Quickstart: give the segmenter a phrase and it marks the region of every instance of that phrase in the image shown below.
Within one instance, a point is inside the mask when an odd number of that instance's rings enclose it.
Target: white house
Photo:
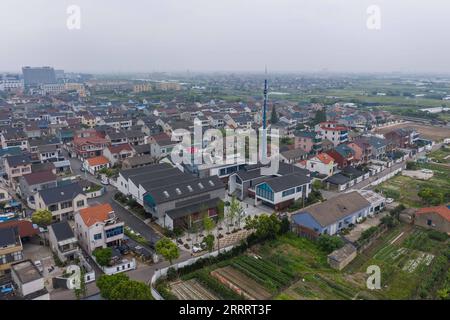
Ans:
[[[310,159],[306,160],[306,164],[305,168],[310,171],[312,172],[316,172],[323,175],[329,176],[333,175],[335,169],[337,165],[334,160],[331,156],[325,153],[320,153]]]
[[[124,222],[119,222],[110,204],[103,204],[99,205],[93,206],[80,210],[75,216],[75,229],[76,236],[79,241],[81,246],[90,254],[97,248],[103,248],[120,245],[124,235]]]

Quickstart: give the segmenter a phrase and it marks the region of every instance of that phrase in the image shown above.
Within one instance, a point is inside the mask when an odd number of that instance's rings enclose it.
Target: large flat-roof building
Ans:
[[[45,84],[52,84],[57,82],[56,79],[55,70],[51,67],[46,66],[42,67],[34,67],[24,66],[22,70],[24,81],[24,86],[35,86]]]

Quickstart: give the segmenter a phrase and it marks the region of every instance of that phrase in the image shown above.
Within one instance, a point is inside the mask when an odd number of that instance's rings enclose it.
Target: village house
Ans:
[[[71,227],[67,221],[61,221],[56,223],[51,224],[48,228],[49,234],[49,239],[50,247],[62,262],[73,261],[79,251],[79,248],[77,239],[74,235],[73,231]]]
[[[97,248],[103,248],[120,245],[124,236],[124,222],[119,222],[110,204],[101,204],[82,209],[77,213],[75,215],[75,233],[82,247],[90,254]]]
[[[446,233],[450,235],[450,210],[449,206],[444,205],[440,206],[430,207],[418,209],[415,214],[414,223],[419,226],[429,229],[435,230],[437,231]]]
[[[49,188],[38,191],[35,196],[36,208],[38,210],[44,209],[49,210],[52,214],[54,222],[72,218],[73,213],[87,206],[87,197],[78,183],[71,183],[53,188]]]
[[[344,228],[348,228],[350,224],[355,224],[358,218],[362,218],[367,217],[370,213],[370,208],[371,204],[360,194],[356,191],[342,194],[327,200],[327,201],[315,204],[305,209],[300,210],[291,216],[293,231],[300,235],[310,237],[316,237],[322,234],[334,235]]]
[[[105,148],[103,152],[103,155],[111,164],[113,166],[118,163],[122,162],[126,159],[133,156],[134,155],[134,151],[130,145],[131,144],[125,143],[127,144],[112,145]]]
[[[88,158],[83,161],[83,168],[88,172],[93,175],[96,175],[100,170],[109,168],[110,167],[110,163],[108,159],[104,156],[97,156],[92,158]]]

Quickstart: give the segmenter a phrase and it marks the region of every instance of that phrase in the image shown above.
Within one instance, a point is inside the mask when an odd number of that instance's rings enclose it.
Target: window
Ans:
[[[61,209],[65,209],[73,207],[72,206],[72,202],[70,201],[66,202],[61,203]]]
[[[204,189],[204,187],[202,183],[198,183],[198,185],[200,189]]]
[[[5,194],[4,193],[0,193],[0,199],[5,199]]]
[[[78,206],[76,207],[81,207],[85,205],[85,204],[84,200],[79,200],[81,201],[77,201],[76,205]]]
[[[102,239],[102,234],[100,233],[96,234],[94,234],[93,238],[95,239],[93,240],[98,240]]]
[[[259,196],[268,200],[273,201],[274,201],[274,195],[272,189],[265,183],[262,184],[257,186],[257,191],[256,189],[257,196]]]
[[[297,193],[302,192],[302,186],[298,186],[297,188],[296,186],[296,191]]]
[[[427,219],[427,224],[428,226],[432,226],[432,220],[431,219]]]
[[[123,234],[123,226],[119,226],[105,231],[106,237],[108,238],[122,234]]]
[[[283,191],[282,194],[283,197],[290,196],[288,195],[294,194],[296,189],[295,188],[291,188],[291,189]]]

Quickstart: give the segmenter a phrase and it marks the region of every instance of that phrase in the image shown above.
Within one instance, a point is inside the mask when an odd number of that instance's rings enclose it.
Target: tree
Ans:
[[[39,210],[35,211],[32,215],[32,221],[35,225],[36,224],[41,227],[46,227],[52,223],[52,213],[48,210],[44,210],[46,209],[42,210]]]
[[[242,210],[241,206],[239,202],[234,195],[231,200],[230,205],[228,210],[228,214],[229,224],[233,224],[234,219],[238,216],[240,220],[240,217]]]
[[[276,124],[278,121],[278,115],[276,109],[276,108],[274,105],[272,109],[270,123],[272,124]]]
[[[92,254],[96,259],[97,263],[101,266],[106,266],[110,263],[112,255],[112,250],[109,246],[108,248],[98,248],[94,250]]]
[[[326,113],[325,109],[320,109],[322,110],[317,110],[313,121],[313,125],[316,125],[327,120],[326,117]]]
[[[324,234],[325,235],[320,235],[317,240],[317,243],[320,249],[321,248],[325,253],[330,253],[340,248],[344,245],[344,242],[340,237],[336,236],[332,236]]]
[[[210,234],[206,236],[203,241],[204,241],[209,252],[211,252],[214,248],[215,239],[214,235]]]
[[[151,300],[152,298],[151,291],[149,287],[143,283],[129,279],[127,275],[123,273],[120,273],[112,275],[101,275],[98,279],[96,283],[102,297],[109,300]]]
[[[224,219],[224,211],[225,203],[221,200],[220,200],[217,205],[218,214],[217,216],[218,224],[221,225],[221,224]]]
[[[109,275],[103,274],[97,279],[96,284],[100,291],[101,296],[106,299],[110,299],[111,297],[111,293],[115,285],[119,284],[121,282],[126,281],[129,279],[127,275],[123,273],[117,273],[119,274]]]
[[[246,226],[251,229],[255,229],[255,235],[258,239],[262,240],[271,238],[275,238],[276,235],[280,233],[281,227],[281,222],[274,213],[270,215],[264,214],[258,216],[250,217],[246,217]]]
[[[205,230],[209,235],[212,229],[213,229],[215,225],[213,219],[210,217],[209,216],[207,211],[203,216],[203,220],[202,221],[204,230]]]
[[[157,241],[157,242],[155,246],[156,252],[161,255],[167,260],[168,260],[170,264],[171,266],[173,260],[178,258],[179,256],[179,249],[176,244],[172,242],[169,238],[165,237],[164,237]]]
[[[426,204],[431,205],[437,205],[441,204],[444,200],[444,195],[441,191],[431,188],[423,188],[418,194],[418,195]]]
[[[389,215],[387,216],[385,216],[380,220],[382,224],[386,225],[389,228],[391,228],[395,226],[395,222],[393,217]]]
[[[122,281],[115,285],[112,289],[110,296],[110,300],[153,300],[150,287],[144,283],[133,280],[125,280],[127,281]]]
[[[323,186],[323,185],[322,181],[316,179],[312,184],[313,190],[317,190],[316,191],[320,190]]]

